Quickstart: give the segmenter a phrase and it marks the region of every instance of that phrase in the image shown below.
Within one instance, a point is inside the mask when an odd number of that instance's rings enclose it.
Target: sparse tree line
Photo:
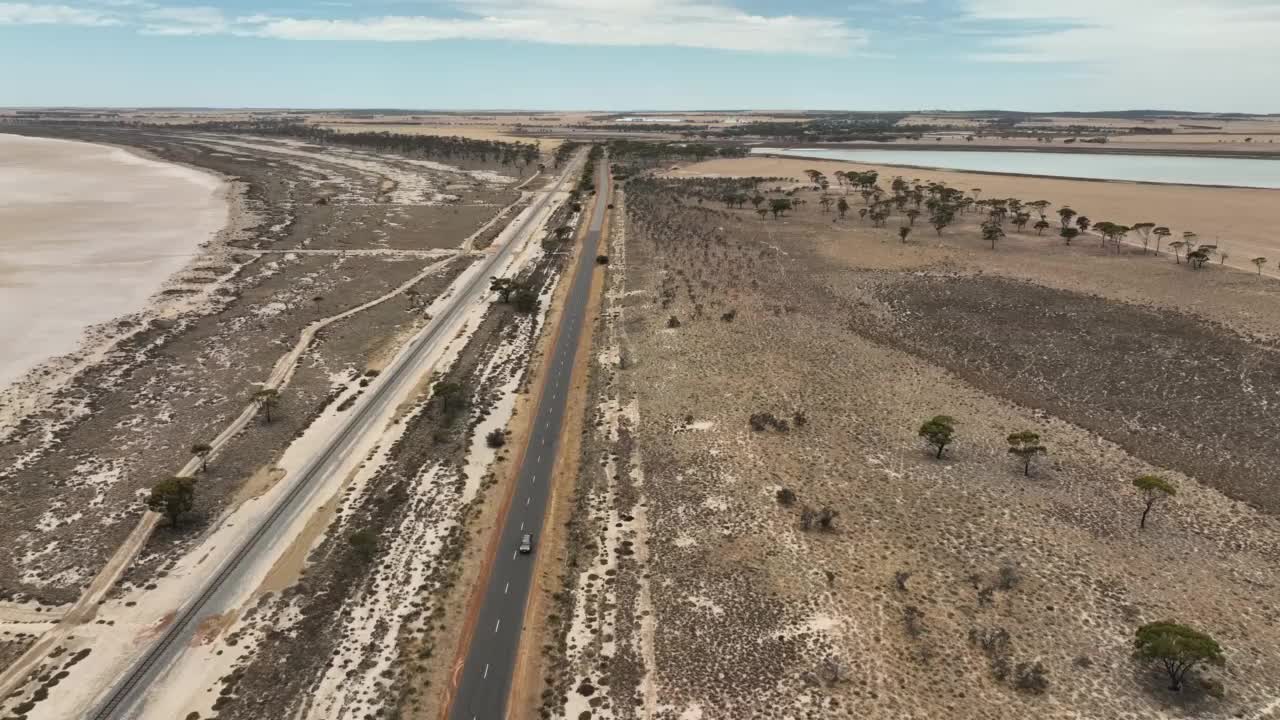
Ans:
[[[1096,222],[1067,205],[1051,211],[1050,200],[1027,201],[1016,198],[981,198],[982,189],[961,190],[939,182],[908,181],[902,177],[892,178],[888,191],[880,185],[877,171],[835,171],[831,178],[816,169],[805,170],[811,189],[821,192],[817,204],[822,213],[835,212],[837,220],[844,220],[853,209],[849,195],[861,196],[864,205],[855,212],[860,220],[870,221],[873,227],[883,227],[896,214],[900,219],[897,235],[904,244],[921,218],[940,236],[964,215],[979,214],[981,236],[995,249],[1010,231],[1025,233],[1029,225],[1038,236],[1056,227],[1058,235],[1067,246],[1093,229],[1105,248],[1119,254],[1131,240],[1141,241],[1144,255],[1152,250],[1158,257],[1164,247],[1173,252],[1176,264],[1186,264],[1197,271],[1216,259],[1224,265],[1230,254],[1217,244],[1204,243],[1195,231],[1183,231],[1179,239],[1169,240],[1174,234],[1170,228],[1148,220],[1127,225],[1106,220]],[[743,208],[749,202],[762,220],[771,216],[776,220],[807,203],[795,195],[800,188],[785,190],[779,185],[763,193],[758,186],[772,179],[750,178],[756,185],[750,190],[725,191],[718,198],[728,209]],[[1266,257],[1250,258],[1259,274],[1269,261]],[[696,188],[689,195],[700,202],[707,198]]]
[[[448,160],[463,159],[487,163],[493,162],[503,165],[530,165],[536,163],[540,155],[539,145],[531,143],[517,143],[452,136],[395,133],[384,131],[344,132],[295,120],[262,120],[248,121],[209,121],[180,125],[134,122],[76,123],[102,127],[118,127],[175,132],[205,132],[292,138],[323,145],[339,145],[364,149]]]
[[[947,448],[955,443],[957,434],[956,427],[957,422],[952,416],[938,415],[924,421],[916,432],[929,448],[935,459],[941,460]],[[1009,434],[1006,438],[1007,452],[1015,457],[1025,477],[1030,477],[1034,459],[1048,454],[1048,449],[1043,443],[1039,434],[1031,430],[1023,430]],[[1149,514],[1159,502],[1176,496],[1176,488],[1170,480],[1158,475],[1144,475],[1131,482],[1139,493],[1142,503],[1142,510],[1139,526],[1140,530],[1145,529]]]
[[[704,178],[695,180],[666,180],[640,177],[629,182],[628,214],[638,231],[647,235],[679,262],[677,251],[713,257],[716,249],[734,242],[732,237],[716,230],[717,220],[727,211],[701,207],[706,200],[722,201],[732,210],[760,195],[762,207],[768,199],[757,189],[769,179]],[[1210,694],[1221,695],[1221,683],[1208,678],[1195,678],[1196,668],[1224,664],[1225,652],[1209,634],[1171,619],[1140,625],[1129,641],[1134,661],[1161,671],[1174,692],[1192,684]],[[774,488],[774,499],[801,531],[816,532],[819,537],[840,532],[840,512],[830,504],[802,497],[794,487]],[[1139,520],[1139,532],[1145,532],[1146,525],[1178,492],[1173,480],[1159,475],[1144,475],[1129,481],[1133,488],[1133,518]],[[1015,689],[1033,694],[1045,692],[1049,683],[1049,663],[1030,658],[1025,662],[998,662],[992,656],[992,673]],[[963,426],[952,416],[938,415],[924,420],[915,432],[934,458],[942,459],[964,444]],[[1012,465],[1026,477],[1035,476],[1038,463],[1050,454],[1049,444],[1036,430],[1020,429],[1003,437]],[[793,418],[763,410],[745,419],[752,433],[793,433]],[[1002,568],[995,580],[976,585],[979,605],[992,602],[994,593],[1017,586],[1018,574]],[[927,606],[922,603],[903,610],[903,621],[909,633],[928,634]],[[664,283],[699,277],[694,269],[676,266],[665,279]],[[1080,233],[1075,212],[1058,215],[1052,226],[1067,226]],[[905,593],[910,573],[901,573],[893,582]],[[835,583],[835,574],[824,570],[829,587]],[[849,189],[859,188],[863,180],[855,177]],[[1040,214],[1036,207],[1024,208],[1020,212]],[[660,295],[665,309],[668,298],[665,288]],[[1077,665],[1084,667],[1089,658],[1077,658]],[[1044,215],[1050,215],[1050,203],[1043,203]],[[839,672],[827,674],[838,680]],[[834,202],[827,212],[837,208]]]

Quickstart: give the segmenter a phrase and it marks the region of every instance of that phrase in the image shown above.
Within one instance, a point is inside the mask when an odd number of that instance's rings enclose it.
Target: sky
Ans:
[[[1280,0],[708,0],[81,0],[0,2],[0,106],[102,106],[624,110],[749,109],[911,110],[916,109],[1108,110],[1171,109],[1217,112],[1280,112]]]

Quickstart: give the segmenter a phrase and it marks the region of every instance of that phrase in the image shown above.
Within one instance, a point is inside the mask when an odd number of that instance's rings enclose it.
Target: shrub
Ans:
[[[605,265],[609,264],[609,256],[605,255],[598,255],[596,258],[596,263],[600,265]]]
[[[371,531],[367,529],[363,529],[351,534],[348,538],[349,544],[354,548],[358,555],[367,560],[372,558],[376,554],[378,546],[378,540],[375,534]]]
[[[671,316],[666,323],[666,327],[670,329],[680,328],[681,324],[680,320],[676,316]]]
[[[1225,695],[1225,689],[1223,683],[1217,680],[1210,678],[1201,678],[1199,682],[1202,690],[1207,694],[1217,699],[1222,699]]]
[[[907,634],[911,637],[916,638],[924,633],[924,624],[923,626],[924,613],[917,606],[909,605],[904,608],[903,615],[904,623]]]
[[[539,306],[539,297],[537,293],[527,288],[521,288],[512,294],[512,303],[517,312],[525,314],[530,314],[536,311]]]
[[[795,492],[788,488],[781,488],[774,494],[778,503],[784,506],[791,506],[797,501],[797,496]]]
[[[499,429],[496,429],[486,435],[486,443],[489,448],[497,449],[503,447],[506,443],[506,436],[503,430]]]
[[[1019,663],[1015,671],[1014,686],[1019,690],[1034,694],[1042,694],[1047,690],[1049,683],[1046,670],[1040,661],[1033,663]]]
[[[749,419],[749,423],[752,429],[757,432],[763,432],[771,427],[780,432],[785,432],[789,431],[789,424],[784,420],[778,418],[771,413],[767,412],[753,414]]]
[[[903,592],[907,591],[907,583],[912,574],[907,571],[899,571],[895,573],[894,583],[897,589]]]
[[[999,569],[997,579],[997,587],[1001,590],[1007,591],[1011,590],[1021,582],[1021,577],[1017,570],[1016,566],[1009,564],[1005,564]]]

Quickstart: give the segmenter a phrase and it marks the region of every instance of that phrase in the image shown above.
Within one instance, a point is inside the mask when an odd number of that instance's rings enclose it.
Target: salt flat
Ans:
[[[219,177],[180,166],[150,160],[117,148],[88,143],[0,134],[0,339],[0,388],[10,383],[45,360],[74,351],[87,328],[142,309],[149,298],[225,225],[228,211],[224,196],[225,183]]]

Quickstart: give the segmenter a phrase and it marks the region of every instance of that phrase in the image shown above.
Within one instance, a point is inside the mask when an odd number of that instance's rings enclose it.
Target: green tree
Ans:
[[[839,198],[836,206],[841,219],[845,218],[846,214],[850,208],[850,205],[844,196]]]
[[[912,228],[908,226],[900,226],[898,229],[898,233],[901,242],[905,244],[909,235],[911,234]]]
[[[1134,480],[1133,484],[1142,494],[1144,506],[1140,521],[1140,529],[1144,529],[1149,514],[1157,502],[1176,495],[1176,488],[1165,478],[1155,475],[1144,475]]]
[[[1160,249],[1161,241],[1170,236],[1172,233],[1168,227],[1161,226],[1156,228],[1152,231],[1154,236],[1155,234],[1157,244],[1155,250],[1155,254],[1159,255]]]
[[[1063,227],[1060,231],[1060,235],[1068,246],[1070,245],[1072,240],[1078,236],[1080,232],[1077,228],[1071,227]]]
[[[1051,225],[1046,219],[1041,219],[1035,223],[1033,227],[1037,230],[1037,235],[1042,235],[1043,231],[1051,227]]]
[[[755,208],[759,209],[760,205],[767,199],[762,195],[758,193],[751,198],[751,202]]]
[[[766,218],[769,212],[768,208],[757,208],[756,213],[760,216],[762,220]]]
[[[1182,248],[1186,247],[1187,243],[1183,241],[1179,240],[1170,242],[1168,246],[1175,251],[1175,263],[1180,265],[1180,252]]]
[[[983,238],[991,243],[991,249],[995,249],[997,241],[1003,238],[1005,234],[1000,222],[997,220],[993,219],[986,222],[982,225],[982,232]]]
[[[1188,263],[1195,269],[1201,269],[1206,262],[1211,258],[1212,250],[1202,246],[1187,253]]]
[[[498,293],[500,303],[507,303],[510,301],[511,293],[516,289],[516,285],[511,278],[496,277],[491,277],[490,290]]]
[[[943,229],[950,225],[954,218],[954,212],[949,208],[941,207],[933,213],[930,218],[930,223],[934,228],[940,237]]]
[[[1206,664],[1220,666],[1225,664],[1225,659],[1221,646],[1210,635],[1171,621],[1162,621],[1145,624],[1136,631],[1134,655],[1136,659],[1159,665],[1167,674],[1170,683],[1169,690],[1176,692],[1181,690],[1186,674],[1199,664]]]
[[[909,225],[914,226],[914,223],[921,213],[920,209],[914,208],[910,208],[904,213],[908,219]]]
[[[1087,232],[1091,225],[1091,220],[1086,216],[1080,215],[1075,220],[1075,224],[1082,234]]]
[[[1009,445],[1008,452],[1019,457],[1024,462],[1024,476],[1029,476],[1029,469],[1033,458],[1037,455],[1047,454],[1047,448],[1040,444],[1040,437],[1037,433],[1028,430],[1011,434],[1006,438]]]
[[[944,415],[938,415],[923,423],[918,432],[919,436],[925,439],[928,444],[936,448],[936,458],[941,459],[946,446],[953,442],[955,431],[954,427],[955,421],[952,417]]]
[[[162,514],[167,517],[172,526],[177,527],[182,516],[192,510],[194,506],[195,488],[195,479],[187,477],[171,477],[157,483],[151,490],[145,502],[150,510]]]
[[[272,423],[272,410],[278,405],[280,398],[279,390],[275,388],[264,387],[256,391],[253,395],[253,399],[258,405],[263,412],[267,423]]]
[[[792,209],[792,204],[791,200],[783,198],[781,199],[774,199],[770,200],[770,210],[776,219],[788,211]]]
[[[1263,267],[1267,261],[1267,257],[1258,257],[1251,259],[1251,263],[1255,264],[1257,270],[1259,276]]]
[[[450,423],[469,406],[469,392],[461,383],[441,381],[433,385],[433,395],[431,401],[439,410],[445,418]]]
[[[1146,254],[1152,232],[1156,226],[1154,222],[1139,222],[1132,225],[1132,230],[1138,232],[1142,240],[1144,249],[1144,255]]]
[[[823,195],[819,201],[823,213],[829,212],[833,203],[833,199],[827,195]]]
[[[191,453],[199,458],[201,462],[201,472],[207,471],[207,463],[208,457],[213,449],[212,445],[205,443],[197,443],[192,445],[191,449]]]
[[[1072,220],[1078,213],[1069,207],[1063,207],[1058,210],[1058,214],[1060,218],[1061,224],[1064,229],[1070,225]]]

